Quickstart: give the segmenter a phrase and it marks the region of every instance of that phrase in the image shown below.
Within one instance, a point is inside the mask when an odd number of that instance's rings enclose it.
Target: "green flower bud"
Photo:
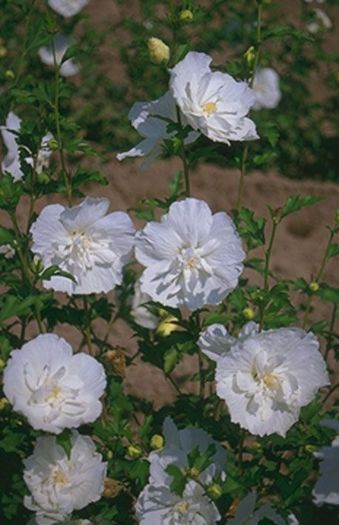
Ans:
[[[129,444],[127,451],[129,456],[132,458],[136,459],[142,456],[142,450],[140,446],[136,444],[131,444],[130,446]]]
[[[151,448],[154,449],[158,450],[164,447],[164,440],[163,436],[159,435],[160,434],[156,434],[152,436],[150,443]]]
[[[312,281],[309,285],[309,289],[313,292],[317,292],[318,291],[320,287],[318,283],[316,281]]]
[[[190,22],[193,20],[194,16],[191,10],[187,9],[183,9],[179,14],[179,20],[183,22]]]
[[[247,307],[243,309],[242,313],[245,319],[249,320],[253,320],[255,316],[255,312],[251,307]]]
[[[219,484],[215,483],[214,483],[207,487],[207,493],[209,497],[213,500],[219,499],[222,494],[223,493],[222,488]]]
[[[5,71],[5,78],[8,80],[13,80],[15,79],[15,75],[13,71],[13,70],[9,70],[11,69]]]

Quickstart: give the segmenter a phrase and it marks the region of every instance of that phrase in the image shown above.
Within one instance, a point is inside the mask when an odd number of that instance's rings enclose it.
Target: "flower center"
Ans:
[[[214,102],[210,101],[202,104],[202,109],[205,115],[208,116],[209,116],[216,112],[217,108],[217,104]]]
[[[67,486],[65,485],[69,484],[69,480],[66,475],[64,471],[60,468],[56,468],[53,473],[52,476],[52,482],[56,485],[63,486]]]
[[[270,389],[275,388],[278,386],[279,382],[278,378],[272,373],[267,373],[263,376],[262,380],[265,385]]]
[[[186,514],[189,509],[189,503],[185,500],[183,500],[181,501],[175,505],[175,509],[174,510],[180,514]]]
[[[62,390],[58,385],[54,385],[51,390],[47,397],[47,401],[50,402],[56,401],[59,399],[62,392]]]

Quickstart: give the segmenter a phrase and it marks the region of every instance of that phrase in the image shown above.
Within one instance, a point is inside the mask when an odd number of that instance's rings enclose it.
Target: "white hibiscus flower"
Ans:
[[[7,259],[12,259],[15,255],[15,251],[12,247],[11,245],[7,244],[2,244],[4,245],[0,245],[0,256],[2,256]]]
[[[297,328],[284,328],[256,333],[255,329],[246,337],[242,337],[230,346],[230,338],[223,326],[217,329],[215,324],[207,334],[200,337],[201,350],[217,362],[216,375],[216,389],[218,396],[226,401],[232,421],[239,424],[254,434],[262,436],[277,433],[284,436],[289,428],[298,420],[300,409],[311,401],[319,388],[328,384],[328,375],[325,362],[319,350],[319,343],[314,335]],[[224,353],[222,349],[222,337],[225,338]],[[216,342],[213,349],[213,336]]]
[[[146,267],[140,279],[142,292],[149,294],[153,300],[172,307],[186,306],[192,311],[208,304],[218,304],[236,287],[243,268],[242,262],[245,256],[240,239],[231,218],[224,212],[213,214],[205,201],[190,198],[171,204],[168,214],[163,216],[160,223],[150,222],[136,237],[136,259]]]
[[[278,106],[281,97],[281,93],[279,85],[279,77],[278,73],[274,70],[270,68],[260,68],[256,70],[253,82],[253,89],[255,93],[256,99],[255,105],[252,107],[257,110],[264,108],[272,109]]]
[[[77,14],[88,4],[90,0],[48,0],[48,3],[51,8],[59,14],[67,18],[73,16]]]
[[[259,325],[252,321],[244,325],[242,329],[241,329],[237,338],[230,335],[222,324],[211,324],[205,331],[201,333],[198,342],[198,344],[204,354],[208,356],[211,360],[217,361],[225,355],[233,345],[240,341],[245,339],[250,335],[258,333],[259,329]]]
[[[282,517],[278,515],[271,505],[269,503],[265,504],[261,507],[255,511],[256,501],[256,493],[254,492],[247,495],[240,503],[237,509],[235,516],[227,522],[227,525],[258,525],[264,518],[269,519],[271,523],[278,525],[286,525],[285,521]]]
[[[319,32],[331,29],[333,25],[332,21],[325,11],[319,8],[315,8],[312,13],[312,20],[306,25],[307,29],[310,33],[315,34]]]
[[[21,127],[21,120],[15,113],[10,112],[7,117],[5,126],[0,126],[3,141],[8,151],[1,164],[2,173],[9,173],[15,181],[22,179],[24,175],[21,167],[20,154],[20,145],[18,141],[19,137],[18,137]],[[47,133],[42,139],[40,149],[35,160],[35,169],[37,173],[41,173],[49,164],[49,160],[52,153],[48,146],[48,143],[52,137],[51,133]],[[34,160],[32,154],[27,147],[23,147],[25,154],[23,157],[25,162],[31,166],[34,166]]]
[[[85,423],[91,422],[98,418],[102,410],[102,405],[99,399],[103,394],[106,384],[106,379],[103,366],[94,358],[82,352],[73,355],[71,346],[63,339],[54,334],[42,334],[25,344],[20,350],[13,350],[4,372],[4,392],[16,411],[26,416],[33,428],[58,434],[65,428],[73,428]]]
[[[93,199],[87,197],[82,203],[71,208],[67,208],[59,204],[49,205],[42,210],[36,222],[32,225],[31,230],[33,240],[32,251],[39,256],[45,266],[56,265],[73,275],[77,283],[66,277],[54,276],[49,280],[44,282],[45,287],[71,294],[89,294],[109,291],[122,282],[122,273],[123,267],[129,260],[132,250],[135,230],[131,220],[125,212],[114,212],[106,215],[110,204],[109,200],[104,198]]]
[[[181,497],[172,493],[168,487],[162,486],[147,485],[139,496],[136,505],[136,515],[139,521],[140,525],[152,525],[156,524],[167,525],[185,525],[189,524],[200,525],[213,525],[219,521],[221,517],[215,504],[205,495],[204,490],[199,484],[192,480],[187,483],[184,491]]]
[[[169,139],[175,135],[175,132],[167,133],[168,120],[178,122],[175,102],[172,93],[168,92],[158,99],[148,102],[138,102],[133,105],[129,113],[128,117],[133,126],[144,139],[136,146],[126,152],[117,154],[117,158],[119,161],[123,160],[127,157],[146,157],[141,166],[141,170],[147,170],[151,165],[155,159],[161,155],[163,142],[165,139]],[[193,142],[198,138],[200,134],[196,132],[190,132],[185,140],[185,144],[189,144]],[[182,115],[182,124],[187,125],[186,119]]]
[[[50,525],[64,520],[75,510],[82,509],[90,503],[99,500],[103,491],[107,464],[103,462],[101,454],[96,452],[94,443],[89,437],[80,435],[75,431],[73,431],[71,442],[72,447],[69,456],[61,446],[57,444],[56,438],[51,436],[38,438],[33,454],[24,461],[25,468],[24,473],[24,479],[31,495],[24,498],[24,504],[27,509],[37,512],[35,518],[38,525]]]
[[[339,505],[339,421],[331,420],[323,420],[322,424],[335,430],[338,434],[332,442],[331,446],[322,447],[319,451],[314,454],[320,461],[320,476],[315,485],[312,493],[314,502],[317,506],[321,506],[324,504]]]
[[[150,466],[150,473],[149,484],[156,486],[169,486],[173,478],[165,471],[169,464],[173,464],[182,469],[188,468],[188,456],[197,447],[202,455],[212,444],[215,448],[215,453],[212,459],[212,463],[202,472],[198,473],[200,481],[204,483],[210,483],[215,475],[220,474],[223,479],[225,479],[226,459],[226,451],[206,432],[202,429],[198,428],[186,428],[179,431],[171,418],[167,417],[164,422],[163,428],[163,432],[165,439],[165,447],[159,450],[151,452],[149,456]]]
[[[140,282],[136,281],[134,288],[134,293],[132,301],[131,315],[136,323],[141,326],[152,330],[156,329],[160,321],[160,318],[153,314],[146,308],[145,303],[152,301],[151,297],[147,294],[141,292],[140,286]]]
[[[63,62],[63,59],[66,52],[70,45],[70,39],[64,35],[58,34],[55,35],[51,44],[47,46],[40,47],[38,53],[40,58],[43,63],[53,68],[55,65],[60,66],[60,74],[65,77],[72,76],[80,72],[80,68],[72,59],[68,59]]]
[[[193,129],[198,130],[213,141],[229,144],[233,141],[253,140],[258,138],[254,122],[246,116],[255,102],[255,95],[246,82],[238,82],[229,75],[221,72],[213,72],[210,67],[211,57],[203,53],[189,52],[184,59],[171,70],[170,87],[180,109]]]

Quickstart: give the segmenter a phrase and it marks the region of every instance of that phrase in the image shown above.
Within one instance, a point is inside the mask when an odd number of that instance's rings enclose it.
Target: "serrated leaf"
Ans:
[[[327,257],[329,258],[334,257],[338,255],[339,255],[339,244],[337,243],[333,243],[329,245],[327,252]]]
[[[280,216],[283,218],[291,214],[296,212],[305,207],[315,205],[321,201],[326,197],[320,196],[315,196],[305,195],[303,196],[299,195],[295,195],[289,197],[284,205],[283,205]]]

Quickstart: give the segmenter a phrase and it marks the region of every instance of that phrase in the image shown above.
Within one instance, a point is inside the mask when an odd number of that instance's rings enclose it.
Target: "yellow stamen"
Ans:
[[[217,106],[215,102],[207,102],[202,105],[203,112],[209,116],[215,112],[217,108]]]

